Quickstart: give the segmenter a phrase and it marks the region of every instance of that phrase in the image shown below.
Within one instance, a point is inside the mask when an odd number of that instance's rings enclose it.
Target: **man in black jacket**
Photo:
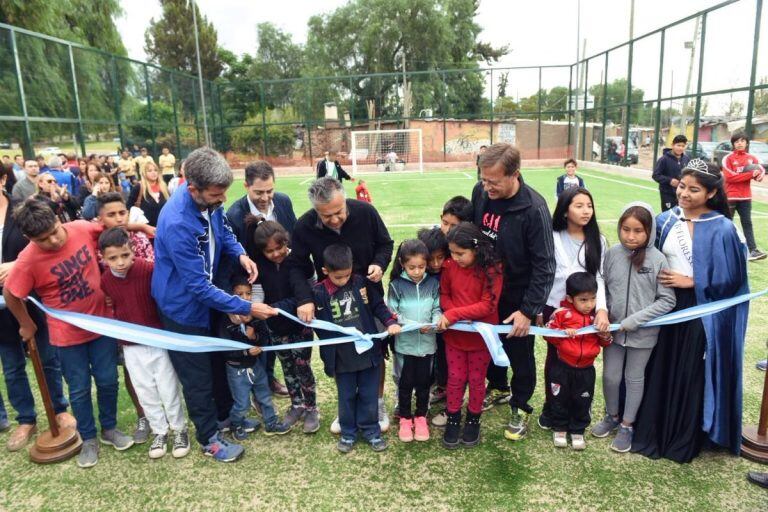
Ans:
[[[515,441],[523,439],[527,433],[528,418],[533,409],[528,403],[534,391],[536,380],[534,352],[534,336],[529,334],[531,321],[541,312],[553,284],[555,272],[555,260],[551,218],[546,202],[542,196],[525,184],[520,173],[520,153],[513,145],[500,143],[491,146],[480,156],[481,182],[474,187],[472,195],[473,221],[494,243],[503,265],[503,289],[499,304],[499,317],[512,326],[511,333],[501,340],[511,363],[512,377],[508,386],[505,367],[490,365],[488,371],[488,394],[484,408],[508,401],[513,413],[504,434],[506,438]]]
[[[308,194],[313,207],[298,219],[293,234],[291,252],[286,261],[291,286],[298,304],[297,317],[309,322],[315,315],[314,295],[308,281],[315,271],[318,277],[323,275],[323,251],[332,244],[343,244],[351,247],[353,258],[353,273],[367,278],[380,295],[384,296],[382,277],[392,258],[394,243],[377,210],[369,203],[346,198],[343,187],[338,180],[327,176],[318,179],[310,186]],[[382,431],[388,431],[389,423],[382,395],[385,376],[385,367],[382,363],[379,385],[379,423]],[[336,432],[337,421],[333,423],[331,431]]]
[[[335,159],[335,153],[327,151],[324,154],[324,159],[318,162],[317,167],[317,178],[319,178],[327,176],[332,177],[340,181],[344,180],[355,181],[342,167],[338,160]]]
[[[676,195],[676,191],[682,171],[690,161],[690,157],[684,152],[688,141],[685,135],[680,134],[674,137],[671,149],[665,148],[662,155],[656,163],[653,171],[652,178],[659,183],[659,189],[661,200],[661,210],[665,211],[670,209],[678,204]]]
[[[297,312],[301,320],[308,321],[314,318],[314,309],[312,288],[308,282],[314,272],[319,276],[323,276],[323,251],[331,244],[346,244],[352,249],[354,261],[353,271],[376,284],[380,294],[384,293],[381,279],[392,258],[394,243],[378,212],[371,204],[347,198],[340,182],[330,177],[324,177],[316,180],[310,187],[308,192],[313,208],[300,217],[296,223],[292,240],[291,253],[286,261],[292,288],[299,306]]]

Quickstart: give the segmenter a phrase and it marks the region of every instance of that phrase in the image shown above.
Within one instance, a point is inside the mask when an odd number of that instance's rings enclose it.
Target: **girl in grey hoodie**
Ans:
[[[673,290],[662,285],[658,279],[660,272],[669,267],[666,258],[654,245],[656,228],[653,210],[647,203],[635,202],[626,206],[618,222],[618,233],[620,242],[606,251],[603,271],[606,289],[606,297],[611,323],[620,323],[621,329],[614,337],[614,343],[604,349],[603,389],[606,405],[606,414],[603,420],[592,428],[592,434],[596,437],[605,437],[618,428],[618,432],[610,447],[617,452],[628,452],[631,448],[633,431],[632,426],[643,396],[645,368],[658,337],[659,328],[639,328],[645,323],[672,310],[676,302]],[[619,393],[622,375],[626,386],[626,401],[621,422],[619,416]]]

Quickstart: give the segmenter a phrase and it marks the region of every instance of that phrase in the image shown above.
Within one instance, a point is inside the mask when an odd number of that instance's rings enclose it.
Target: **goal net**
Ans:
[[[384,172],[423,172],[422,129],[394,129],[391,130],[353,131],[351,141],[352,175],[363,173]]]

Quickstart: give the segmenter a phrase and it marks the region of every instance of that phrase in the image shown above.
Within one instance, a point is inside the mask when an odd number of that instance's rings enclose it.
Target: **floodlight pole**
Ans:
[[[198,78],[200,92],[204,129],[206,146],[210,146],[210,136],[208,130],[204,88],[203,83],[201,64],[198,27],[196,16],[196,12],[197,8],[195,0],[191,0],[192,5],[192,9],[196,55]]]

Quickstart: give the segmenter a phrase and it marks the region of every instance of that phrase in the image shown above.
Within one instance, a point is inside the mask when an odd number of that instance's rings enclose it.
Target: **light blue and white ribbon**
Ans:
[[[29,300],[49,316],[91,332],[116,339],[175,351],[200,352],[247,350],[252,345],[214,337],[181,334],[129,323],[113,319],[55,309],[46,307],[32,296]],[[296,322],[311,328],[340,333],[341,336],[329,339],[311,340],[294,343],[261,347],[263,351],[287,350],[339,344],[353,342],[359,354],[372,348],[375,340],[387,337],[387,332],[367,335],[352,327],[343,327],[326,321],[315,319],[308,323],[285,311],[278,309],[278,313]],[[741,303],[753,300],[768,293],[767,289],[762,291],[721,300],[673,312],[646,323],[641,327],[655,327],[684,322],[714,314]],[[510,363],[498,335],[511,333],[512,325],[493,325],[481,322],[456,322],[449,329],[480,334],[496,365],[509,367]],[[530,334],[552,337],[567,337],[564,331],[531,326]],[[426,326],[434,328],[435,324],[409,322],[401,326],[403,332],[409,332]],[[598,332],[594,325],[577,330],[578,335]],[[610,331],[620,330],[620,324],[611,324]],[[0,307],[5,305],[3,300]]]

